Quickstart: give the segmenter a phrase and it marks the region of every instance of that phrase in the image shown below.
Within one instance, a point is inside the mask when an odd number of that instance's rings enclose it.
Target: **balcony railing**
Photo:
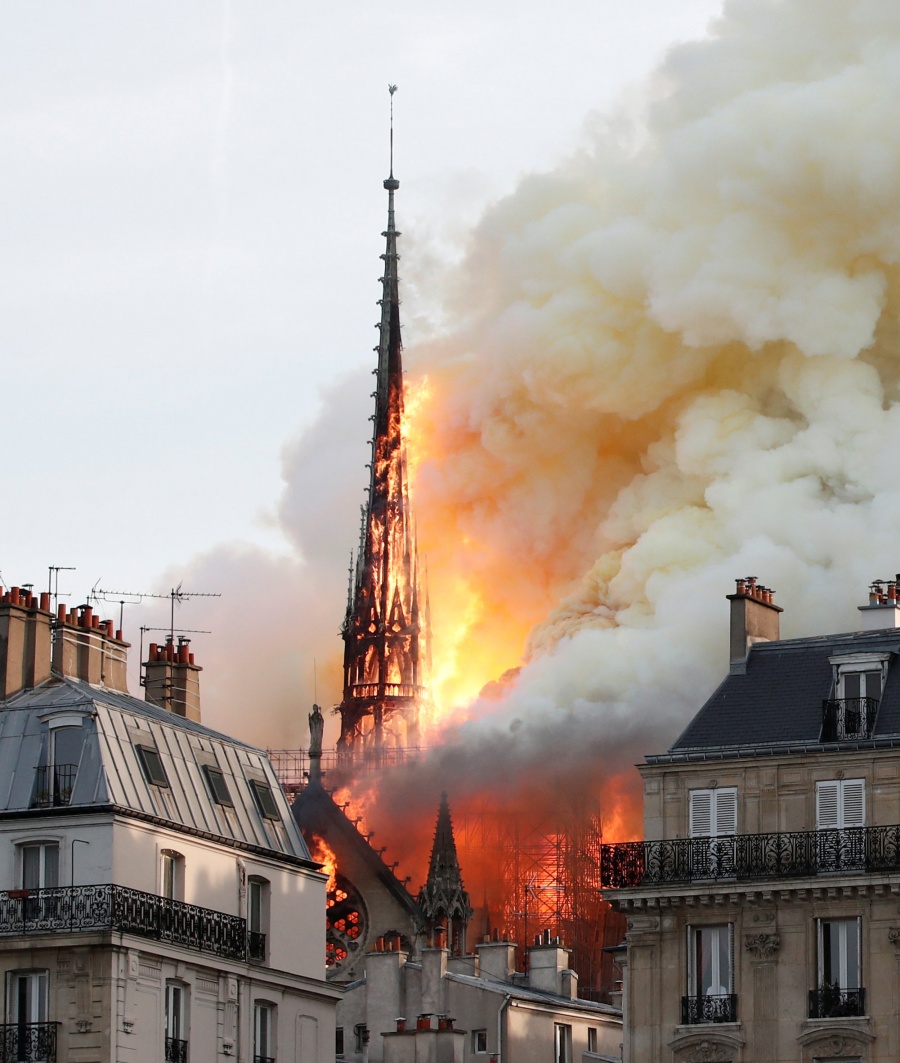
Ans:
[[[809,1018],[833,1018],[865,1015],[865,988],[842,988],[836,984],[832,985],[825,984],[809,992]]]
[[[0,891],[0,935],[110,929],[200,950],[235,959],[244,959],[246,955],[246,921],[242,918],[116,885],[101,885],[25,890]]]
[[[601,888],[613,889],[660,885],[672,885],[723,880],[738,881],[792,878],[849,871],[871,873],[900,871],[900,825],[801,832],[737,835],[717,838],[694,838],[608,844],[601,847]]]
[[[17,1023],[0,1025],[0,1063],[57,1063],[57,1031],[58,1023]]]
[[[66,764],[64,765],[43,766],[35,768],[35,782],[32,803],[32,807],[56,807],[69,805],[77,772],[77,765]]]
[[[682,997],[682,1025],[710,1023],[731,1022],[737,1022],[737,997],[734,993],[726,995],[702,995]]]
[[[253,1058],[254,1063],[276,1063],[275,1057],[259,1055],[255,1054]]]
[[[429,692],[427,687],[408,683],[386,683],[382,686],[377,683],[358,683],[350,686],[348,693],[352,698],[366,700],[382,697],[407,699],[411,698],[428,699]]]
[[[167,1035],[165,1038],[165,1063],[187,1063],[188,1055],[188,1041],[171,1037]]]
[[[836,700],[827,700],[823,702],[823,715],[822,742],[830,742],[871,738],[879,703],[878,699],[865,697]]]

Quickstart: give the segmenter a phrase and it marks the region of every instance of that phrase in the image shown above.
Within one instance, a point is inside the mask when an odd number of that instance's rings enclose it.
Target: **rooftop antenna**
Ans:
[[[56,614],[58,607],[58,600],[59,594],[58,589],[59,575],[60,571],[75,571],[75,566],[56,566],[52,565],[48,567],[48,593],[52,601],[52,611]]]
[[[169,634],[173,641],[175,632],[174,621],[175,606],[193,598],[204,597],[221,597],[221,593],[213,592],[186,592],[182,590],[183,581],[166,594],[112,590],[94,589],[93,594],[97,601],[117,601],[120,606],[124,604],[123,599],[134,599],[127,604],[139,604],[144,598],[163,599],[170,599],[170,619]],[[166,630],[157,628],[152,630]]]

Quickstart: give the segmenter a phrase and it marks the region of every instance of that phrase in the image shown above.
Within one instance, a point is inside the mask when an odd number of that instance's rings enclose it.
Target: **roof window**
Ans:
[[[136,745],[135,749],[145,777],[149,784],[161,787],[169,787],[168,781],[162,761],[158,751],[155,747],[143,745]]]
[[[231,797],[226,780],[222,771],[216,767],[203,764],[202,769],[212,798],[217,804],[232,808],[234,803]]]
[[[268,819],[277,820],[281,819],[272,791],[268,784],[259,780],[250,780],[249,784],[259,811],[262,816]]]

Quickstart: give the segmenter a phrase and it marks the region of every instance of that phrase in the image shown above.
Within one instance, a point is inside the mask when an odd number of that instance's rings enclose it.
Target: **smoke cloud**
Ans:
[[[900,91],[900,10],[892,0],[730,0],[705,40],[673,49],[651,81],[616,114],[589,118],[581,151],[551,172],[529,177],[481,220],[437,316],[452,328],[407,352],[420,552],[427,556],[435,634],[436,682],[441,708],[428,765],[396,776],[369,816],[386,824],[411,798],[448,788],[453,802],[494,788],[523,794],[533,785],[585,787],[599,796],[608,835],[640,832],[635,760],[666,749],[727,669],[727,594],[736,577],[754,575],[777,590],[786,636],[852,629],[870,581],[900,569],[895,539],[900,516],[900,351],[897,320],[900,307],[900,130],[893,110]],[[275,639],[293,656],[327,636],[338,659],[344,556],[354,545],[365,438],[347,462],[346,497],[335,473],[314,492],[319,459],[364,433],[369,399],[349,413],[343,388],[328,399],[320,422],[287,458],[288,491],[280,514],[302,553],[292,597],[304,602],[305,629],[285,620]],[[305,745],[306,696],[278,743],[260,714],[241,722],[268,744]],[[477,698],[482,685],[524,662],[499,696]],[[403,274],[416,270],[407,244]]]

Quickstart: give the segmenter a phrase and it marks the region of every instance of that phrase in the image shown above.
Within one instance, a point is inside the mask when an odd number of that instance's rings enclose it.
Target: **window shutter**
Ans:
[[[717,836],[729,836],[737,833],[737,793],[735,789],[723,789],[714,791],[715,807],[715,814],[713,828],[713,833]]]
[[[843,780],[843,822],[839,825],[847,828],[865,826],[865,785],[864,780]]]
[[[836,829],[841,825],[839,819],[839,780],[818,782],[816,788],[816,824],[818,830],[829,829]]]
[[[690,792],[690,837],[709,837],[712,832],[712,790],[696,790]]]

